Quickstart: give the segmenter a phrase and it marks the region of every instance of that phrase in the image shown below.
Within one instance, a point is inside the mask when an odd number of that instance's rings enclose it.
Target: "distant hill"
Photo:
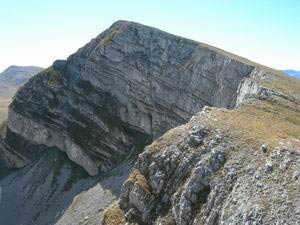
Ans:
[[[19,87],[23,85],[30,78],[38,73],[43,70],[43,68],[32,66],[16,66],[14,65],[9,67],[1,73],[0,74],[0,124],[5,120],[7,116],[8,106],[11,102],[11,99]]]
[[[30,66],[18,66],[12,65],[5,70],[1,73],[0,74],[0,95],[3,96],[12,95],[17,89],[19,87],[24,84],[27,80],[38,73],[44,69],[40,67]]]
[[[283,70],[281,71],[288,75],[298,78],[300,78],[300,71],[292,70]]]
[[[0,74],[0,81],[8,83],[14,86],[18,86],[23,84],[30,78],[36,74],[43,70],[44,69],[40,67],[30,66],[16,66],[14,65],[9,67]]]

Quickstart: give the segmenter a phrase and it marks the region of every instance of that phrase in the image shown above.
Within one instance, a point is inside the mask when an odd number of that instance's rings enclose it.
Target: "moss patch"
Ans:
[[[62,85],[62,71],[55,70],[52,66],[46,69],[41,73],[40,72],[41,76],[47,77],[46,78],[45,80],[47,80],[49,86],[50,85],[60,85],[58,86]]]
[[[106,44],[112,40],[120,31],[120,29],[118,28],[113,28],[115,29],[111,29],[109,33],[104,37],[102,38],[96,48],[100,47],[101,45]]]

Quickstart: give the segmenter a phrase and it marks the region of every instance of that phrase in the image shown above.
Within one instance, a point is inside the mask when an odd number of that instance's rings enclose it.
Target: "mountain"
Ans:
[[[6,119],[8,106],[11,102],[11,98],[15,93],[19,87],[25,83],[29,78],[35,75],[39,72],[43,70],[43,69],[39,67],[29,66],[11,66],[1,73],[0,74],[0,123],[1,123]]]
[[[298,78],[300,78],[300,71],[292,70],[283,70],[282,72],[288,75]]]
[[[0,95],[12,95],[17,89],[19,87],[22,85],[30,78],[43,70],[43,68],[32,66],[14,66],[14,65],[9,67],[1,73],[0,74]]]
[[[7,124],[3,129],[3,138],[0,144],[0,185],[6,188],[1,192],[13,200],[4,199],[0,209],[0,215],[5,215],[5,224],[99,224],[108,225],[129,223],[134,224],[287,224],[296,224],[300,217],[300,211],[295,210],[299,204],[300,136],[300,81],[277,71],[208,45],[173,35],[157,29],[129,21],[118,21],[67,59],[55,61],[52,66],[32,78],[18,90],[10,107]]]
[[[30,78],[43,70],[44,69],[40,67],[30,66],[14,66],[14,65],[9,67],[0,74],[0,78],[1,82],[3,82],[11,84],[13,86],[19,86],[23,84]]]

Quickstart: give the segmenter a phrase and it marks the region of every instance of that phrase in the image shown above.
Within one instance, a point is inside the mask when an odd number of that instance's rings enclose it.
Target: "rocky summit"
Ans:
[[[52,66],[32,78],[17,92],[9,109],[7,124],[4,128],[0,145],[0,184],[13,200],[13,193],[20,192],[14,201],[0,206],[0,215],[5,215],[5,225],[20,223],[13,209],[22,215],[22,207],[27,206],[30,210],[24,213],[22,224],[101,224],[105,225],[138,224],[144,225],[249,224],[298,224],[300,220],[299,180],[300,164],[300,80],[285,75],[280,72],[211,46],[170,34],[154,28],[127,21],[118,21],[67,59],[55,61]],[[42,205],[37,210],[33,204]]]

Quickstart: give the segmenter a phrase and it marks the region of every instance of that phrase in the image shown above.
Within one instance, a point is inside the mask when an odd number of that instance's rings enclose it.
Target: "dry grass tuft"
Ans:
[[[109,34],[102,38],[98,45],[95,47],[97,48],[102,45],[105,44],[106,44],[112,40],[120,31],[120,29],[119,28],[116,28],[112,29],[109,33]]]
[[[300,139],[300,116],[299,105],[291,105],[281,104],[277,102],[254,100],[238,108],[231,110],[220,110],[213,107],[212,114],[213,119],[206,119],[200,118],[201,121],[197,123],[207,123],[210,127],[220,128],[230,133],[232,137],[238,140],[242,140],[246,143],[252,145],[259,145],[263,143],[268,143],[272,146],[277,145],[278,141],[284,139]]]
[[[117,201],[111,203],[108,207],[104,212],[103,218],[102,225],[125,225],[125,216],[124,211],[119,208],[119,205]]]
[[[139,170],[135,169],[131,172],[131,173],[127,180],[125,181],[127,182],[131,182],[137,185],[143,190],[148,193],[150,193],[150,188],[147,182],[147,180],[144,175],[141,174]]]
[[[159,138],[153,142],[145,148],[151,155],[153,155],[159,151],[161,149],[163,149],[169,146],[174,145],[174,142],[181,140],[183,136],[187,133],[187,128],[183,125],[169,130],[165,133]]]
[[[296,96],[294,97],[300,97],[300,79],[297,79],[284,74],[267,74],[269,75],[265,78],[267,79],[257,80],[258,84],[266,87],[273,90],[294,95]]]

